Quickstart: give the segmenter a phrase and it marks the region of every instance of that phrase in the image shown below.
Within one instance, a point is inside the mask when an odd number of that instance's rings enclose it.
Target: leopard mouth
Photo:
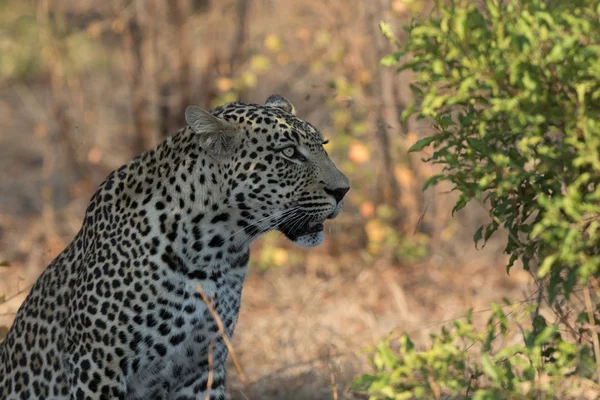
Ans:
[[[327,219],[332,219],[336,218],[339,214],[341,210],[343,203],[343,201],[339,201],[333,211],[327,216]]]
[[[323,222],[319,221],[308,221],[304,223],[299,225],[294,223],[290,224],[284,223],[280,225],[279,229],[286,237],[292,241],[295,241],[301,237],[322,232],[324,228]]]

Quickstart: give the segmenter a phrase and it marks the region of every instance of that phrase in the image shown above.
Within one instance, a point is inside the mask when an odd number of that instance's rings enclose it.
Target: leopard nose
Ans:
[[[331,189],[325,188],[325,192],[330,195],[333,196],[337,203],[338,203],[342,200],[345,195],[349,190],[349,187],[345,187],[341,188]]]

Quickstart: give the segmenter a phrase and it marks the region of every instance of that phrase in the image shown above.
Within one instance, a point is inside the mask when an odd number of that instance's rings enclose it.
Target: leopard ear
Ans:
[[[207,112],[195,106],[188,106],[185,111],[185,119],[187,123],[191,128],[201,139],[201,144],[202,148],[214,156],[218,157],[232,153],[235,146],[236,139],[238,130],[236,126]]]
[[[272,107],[276,107],[281,109],[289,114],[296,115],[296,111],[294,105],[282,96],[274,94],[267,99],[265,105]]]

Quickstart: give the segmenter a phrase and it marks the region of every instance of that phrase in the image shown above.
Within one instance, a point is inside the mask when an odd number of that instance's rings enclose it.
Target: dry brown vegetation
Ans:
[[[451,219],[452,194],[439,190],[421,193],[422,183],[433,171],[405,150],[429,129],[426,124],[413,121],[401,125],[398,116],[410,100],[408,87],[411,78],[379,65],[380,58],[392,49],[377,27],[380,20],[390,20],[400,34],[400,23],[429,7],[428,1],[348,0],[313,1],[241,0],[116,0],[104,2],[81,0],[0,1],[0,260],[0,329],[7,329],[32,283],[50,261],[68,244],[79,228],[88,198],[108,172],[155,144],[183,123],[183,108],[192,103],[207,108],[233,99],[262,103],[272,92],[284,95],[294,103],[299,116],[317,126],[331,142],[328,151],[353,184],[342,215],[328,227],[327,242],[317,250],[297,250],[273,233],[255,244],[250,275],[245,288],[241,315],[233,345],[248,382],[242,383],[234,368],[230,368],[230,395],[232,399],[331,399],[352,397],[346,390],[351,379],[369,367],[359,351],[396,327],[426,343],[428,333],[473,308],[481,321],[485,320],[489,301],[525,298],[533,291],[527,274],[515,268],[509,278],[499,266],[505,262],[499,243],[490,242],[483,251],[475,250],[471,237],[480,222],[487,218],[485,209],[475,203]]]

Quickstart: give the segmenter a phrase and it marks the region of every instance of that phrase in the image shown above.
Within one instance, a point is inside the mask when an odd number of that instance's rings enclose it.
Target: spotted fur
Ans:
[[[231,103],[208,112],[190,106],[185,115],[188,125],[154,149],[146,152],[110,174],[91,199],[81,229],[71,243],[42,273],[21,307],[5,341],[0,346],[0,399],[206,399],[225,399],[225,365],[227,351],[214,318],[198,293],[198,286],[212,302],[230,337],[237,319],[251,242],[268,230],[278,230],[301,246],[315,246],[323,240],[323,221],[336,216],[349,186],[347,178],[332,164],[323,147],[324,138],[313,126],[295,117],[293,105],[275,94],[263,105]]]

